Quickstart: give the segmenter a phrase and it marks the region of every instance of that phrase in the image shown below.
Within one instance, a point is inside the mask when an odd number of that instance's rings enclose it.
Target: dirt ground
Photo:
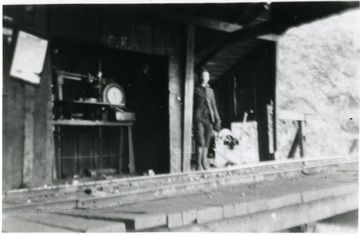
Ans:
[[[277,57],[277,105],[278,111],[284,110],[299,113],[306,114],[306,140],[307,156],[314,157],[349,154],[352,146],[357,144],[347,135],[359,133],[359,85],[360,71],[359,67],[360,57],[360,33],[358,29],[360,25],[360,10],[352,10],[347,12],[297,27],[291,28],[281,36],[278,42]],[[297,129],[297,122],[279,120],[278,125],[278,158],[286,158]],[[354,154],[358,150],[351,149]]]

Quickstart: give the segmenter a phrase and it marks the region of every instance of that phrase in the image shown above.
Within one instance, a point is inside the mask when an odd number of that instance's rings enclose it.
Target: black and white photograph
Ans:
[[[2,120],[2,210],[1,233],[74,233],[180,232],[223,233],[358,233],[360,65],[360,1],[151,1],[105,1],[5,0],[2,4],[2,86],[1,90]]]

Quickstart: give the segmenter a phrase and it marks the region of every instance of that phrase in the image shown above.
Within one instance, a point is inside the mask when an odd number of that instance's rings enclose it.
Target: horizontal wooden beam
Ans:
[[[278,41],[279,36],[275,34],[266,34],[268,35],[263,35],[256,37],[259,39],[270,41],[276,42],[277,41]]]
[[[152,6],[150,7],[143,7],[139,6],[138,8],[118,8],[112,9],[125,14],[137,16],[160,20],[176,22],[182,24],[191,25],[210,29],[230,33],[239,30],[243,28],[241,25],[213,19],[201,17],[194,16],[180,13],[166,9],[156,8]],[[111,10],[110,8],[107,9]]]
[[[217,53],[227,46],[234,43],[251,38],[257,38],[257,37],[269,34],[272,30],[272,26],[271,22],[265,22],[246,28],[244,28],[240,30],[230,33],[227,37],[217,42],[212,48],[207,48],[208,52],[206,54],[202,59],[196,66],[195,69],[197,70],[204,66],[207,62],[213,58]]]
[[[214,20],[206,18],[194,17],[190,17],[189,20],[189,24],[196,26],[220,31],[229,32],[229,33],[232,32],[242,29],[243,27],[237,24],[232,24],[230,23],[217,20]]]
[[[163,20],[176,22],[195,26],[211,29],[219,31],[222,31],[230,33],[244,28],[240,25],[226,22],[218,20],[214,20],[212,19],[193,16],[188,15],[175,12],[167,10],[165,11],[152,8],[151,8],[146,11],[151,17]]]
[[[227,22],[219,20],[216,20],[208,18],[193,16],[176,12],[174,11],[156,9],[152,7],[150,8],[138,8],[137,10],[131,9],[121,10],[123,9],[117,9],[117,11],[127,14],[145,17],[155,19],[175,22],[183,24],[191,25],[204,28],[210,29],[227,33],[233,33],[245,28],[241,25]],[[275,35],[263,35],[260,39],[267,40],[271,40],[271,41],[275,40]]]

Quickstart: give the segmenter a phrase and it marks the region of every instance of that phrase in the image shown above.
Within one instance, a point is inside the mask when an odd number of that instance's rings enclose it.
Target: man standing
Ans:
[[[208,71],[204,69],[202,69],[199,74],[199,83],[196,87],[194,91],[194,112],[193,123],[194,137],[196,145],[197,166],[197,170],[208,169],[207,162],[207,155],[211,137],[214,129],[215,131],[219,131],[221,127],[221,121],[218,112],[215,99],[214,91],[209,87],[208,83],[210,79],[210,75]]]

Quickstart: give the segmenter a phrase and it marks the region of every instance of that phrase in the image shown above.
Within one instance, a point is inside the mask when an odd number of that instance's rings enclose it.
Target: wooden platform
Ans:
[[[3,231],[20,232],[22,228],[10,225],[23,221],[33,231],[50,231],[52,226],[55,232],[61,230],[78,231],[91,231],[96,228],[100,231],[132,231],[198,231],[207,232],[211,231],[222,232],[272,232],[320,220],[358,208],[358,164],[338,164],[336,168],[320,172],[310,171],[304,171],[295,178],[280,178],[270,181],[259,180],[251,182],[219,186],[215,189],[203,191],[153,200],[140,200],[136,203],[124,205],[115,205],[119,198],[94,198],[83,203],[79,200],[76,207],[67,209],[56,207],[47,207],[29,208],[23,207],[11,212],[3,209]],[[179,192],[179,190],[166,185],[168,192]]]

